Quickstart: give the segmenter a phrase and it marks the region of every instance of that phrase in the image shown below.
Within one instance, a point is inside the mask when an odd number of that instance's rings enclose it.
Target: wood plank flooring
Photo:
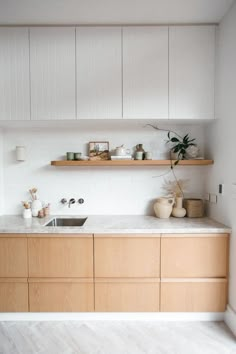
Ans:
[[[160,322],[140,321],[136,322],[122,321],[92,321],[82,322],[78,321],[48,322],[20,322],[0,322],[0,354],[7,354],[87,354],[178,354],[232,354],[236,353],[236,339],[223,322]]]

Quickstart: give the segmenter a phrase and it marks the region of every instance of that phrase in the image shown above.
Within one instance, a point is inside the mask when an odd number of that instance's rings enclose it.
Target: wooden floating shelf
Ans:
[[[89,161],[91,160],[83,161],[76,161],[61,160],[57,161],[51,161],[51,165],[56,166],[87,166],[91,167],[96,166],[130,166],[130,167],[134,166],[138,166],[142,167],[147,166],[167,166],[171,165],[171,160],[124,160],[114,161],[110,160],[98,161]],[[180,160],[178,164],[178,165],[187,166],[202,166],[211,165],[213,164],[213,160],[202,160],[198,159],[200,160]],[[175,160],[172,160],[172,164],[174,164]]]

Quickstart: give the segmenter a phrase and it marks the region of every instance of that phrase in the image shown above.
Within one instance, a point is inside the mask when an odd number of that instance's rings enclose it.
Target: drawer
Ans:
[[[27,239],[22,237],[0,237],[0,277],[28,277],[27,254]]]
[[[160,307],[162,312],[224,312],[227,304],[227,281],[224,279],[166,279],[161,281],[161,303]]]
[[[98,312],[155,312],[159,311],[159,279],[139,279],[100,279],[95,281],[95,311]]]
[[[0,279],[0,312],[28,312],[28,287],[27,278],[2,278],[4,279]]]
[[[66,236],[63,238],[36,238],[36,237],[28,239],[29,265],[29,277],[81,277],[86,278],[93,277],[93,237],[78,238]]]
[[[94,239],[95,245],[94,249],[95,261],[95,277],[106,277],[111,278],[119,277],[123,278],[142,277],[160,278],[160,237],[126,237],[99,237]]]
[[[94,290],[93,279],[78,279],[74,278],[60,279],[44,279],[36,278],[38,279],[29,278],[29,298],[30,312],[87,312],[94,311]]]
[[[183,278],[187,277],[191,278],[198,277],[227,277],[228,259],[228,239],[227,235],[223,236],[219,236],[199,237],[195,236],[193,237],[186,235],[181,237],[163,237],[161,241],[161,277],[166,278]]]

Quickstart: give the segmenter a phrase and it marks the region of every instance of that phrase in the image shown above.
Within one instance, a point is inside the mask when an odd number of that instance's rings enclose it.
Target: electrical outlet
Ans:
[[[210,203],[215,204],[217,204],[217,195],[215,194],[210,194]]]

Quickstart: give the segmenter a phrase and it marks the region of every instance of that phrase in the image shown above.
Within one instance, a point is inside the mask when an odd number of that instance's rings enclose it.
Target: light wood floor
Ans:
[[[81,322],[75,321],[67,321],[63,322],[0,322],[0,354],[15,354],[19,353],[26,354],[43,354],[70,354],[74,353],[83,354],[163,354],[230,354],[236,353],[236,339],[227,328],[223,322],[138,322],[107,321],[105,322],[99,321]]]

